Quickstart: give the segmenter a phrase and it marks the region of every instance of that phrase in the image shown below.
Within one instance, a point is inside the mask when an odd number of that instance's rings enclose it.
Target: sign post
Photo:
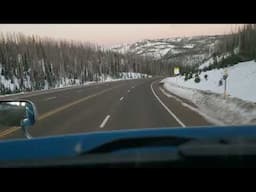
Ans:
[[[226,68],[224,71],[224,73],[223,78],[225,82],[224,83],[224,99],[226,99],[227,93],[227,83],[228,73]]]

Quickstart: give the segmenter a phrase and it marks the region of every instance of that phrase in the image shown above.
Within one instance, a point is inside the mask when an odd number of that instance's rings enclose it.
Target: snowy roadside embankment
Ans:
[[[249,61],[247,62],[242,62],[233,66],[227,68],[228,73],[227,86],[227,93],[232,97],[236,97],[242,99],[246,101],[256,102],[256,61]],[[201,80],[198,84],[194,82],[194,78],[184,81],[185,76],[172,77],[167,79],[166,81],[185,87],[190,88],[202,90],[223,94],[224,90],[224,85],[219,86],[219,82],[222,77],[224,73],[224,69],[214,69],[210,71],[202,72],[199,76]],[[207,74],[207,80],[203,77]]]
[[[227,68],[228,72],[227,87],[227,92],[229,96],[225,100],[223,95],[224,91],[224,81],[220,87],[219,82],[222,78],[224,73],[224,69],[216,69],[209,71],[203,72],[199,75],[200,79],[200,83],[195,83],[195,78],[194,77],[185,81],[183,76],[173,77],[167,78],[162,81],[164,88],[170,92],[183,98],[191,101],[197,106],[199,110],[208,116],[217,120],[225,124],[229,124],[233,125],[240,124],[256,124],[256,89],[255,85],[256,81],[256,61],[250,61],[246,62],[242,62],[236,65]],[[208,75],[206,80],[205,75]]]
[[[209,117],[205,119],[211,120],[210,121],[215,124],[231,125],[252,124],[256,124],[256,103],[251,102],[247,102],[238,98],[232,98],[230,97],[225,100],[222,94],[215,93],[179,86],[169,82],[167,77],[167,79],[162,80],[164,88],[169,92],[179,96],[185,99],[189,100],[197,106],[199,112],[205,114],[202,116]]]
[[[197,106],[199,111],[204,113],[205,115],[223,123],[224,124],[234,125],[243,124],[256,124],[256,62],[252,60],[253,61],[242,62],[227,68],[228,73],[227,84],[227,91],[228,97],[224,100],[224,82],[223,77],[224,73],[224,69],[215,69],[199,73],[200,82],[196,83],[194,77],[185,81],[185,77],[183,76],[172,77],[162,80],[164,88],[170,92],[193,102]],[[203,66],[207,64],[207,62],[203,64]]]
[[[115,81],[128,80],[146,78],[150,78],[153,76],[149,75],[140,73],[128,72],[123,72],[121,73],[120,73],[118,78],[114,78],[109,75],[103,75],[98,77],[98,81],[89,81],[82,83],[79,79],[75,79],[63,78],[59,81],[56,83],[55,87],[49,87],[47,81],[45,81],[45,84],[44,89],[40,90],[27,91],[23,91],[16,93],[5,94],[1,95],[1,90],[0,93],[0,98],[11,96],[17,96],[30,93],[45,92],[56,89],[66,89],[71,88],[84,86],[88,86],[94,84],[105,83]],[[0,75],[0,85],[5,86],[3,87],[9,88],[11,87],[10,91],[14,91],[17,88],[19,88],[19,85],[18,80],[13,83],[9,80],[7,81],[4,77]],[[29,85],[31,88],[31,83],[29,80]]]

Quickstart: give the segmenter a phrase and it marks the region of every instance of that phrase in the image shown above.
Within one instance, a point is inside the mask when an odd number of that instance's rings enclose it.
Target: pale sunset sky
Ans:
[[[174,37],[194,36],[199,35],[204,35],[225,34],[229,33],[236,28],[243,24],[0,24],[0,33],[13,32],[20,32],[26,35],[37,35],[41,37],[48,37],[56,39],[62,39],[80,41],[94,43],[105,47],[109,47],[120,44],[127,43],[132,43],[140,40],[147,39],[169,38]]]

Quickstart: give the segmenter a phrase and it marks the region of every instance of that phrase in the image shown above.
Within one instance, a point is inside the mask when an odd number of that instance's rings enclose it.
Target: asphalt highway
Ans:
[[[190,107],[186,107],[186,104],[195,108],[197,107],[188,101],[183,100],[176,97],[168,97],[164,92],[160,82],[161,78],[150,78],[146,79],[126,80],[94,84],[83,86],[45,91],[40,91],[28,94],[11,96],[3,99],[27,99],[34,102],[38,110],[38,120],[36,124],[30,128],[30,134],[34,137],[60,135],[100,131],[149,128],[171,127],[188,128],[192,126],[197,126],[212,125],[206,119]],[[20,128],[13,128],[0,129],[0,140],[6,139],[24,138],[23,132]]]

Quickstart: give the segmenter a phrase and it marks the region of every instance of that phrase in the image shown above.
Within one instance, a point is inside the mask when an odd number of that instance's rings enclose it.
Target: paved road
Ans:
[[[211,124],[201,116],[172,97],[167,97],[161,90],[159,82],[162,79],[156,78],[144,79],[130,80],[111,82],[80,87],[43,92],[39,92],[25,95],[10,97],[13,98],[21,98],[28,99],[34,102],[38,108],[39,118],[37,124],[30,129],[31,135],[35,137],[86,132],[146,128],[169,127],[185,127],[207,125]],[[21,129],[0,130],[0,139],[24,138]],[[182,101],[191,105],[188,101]]]

